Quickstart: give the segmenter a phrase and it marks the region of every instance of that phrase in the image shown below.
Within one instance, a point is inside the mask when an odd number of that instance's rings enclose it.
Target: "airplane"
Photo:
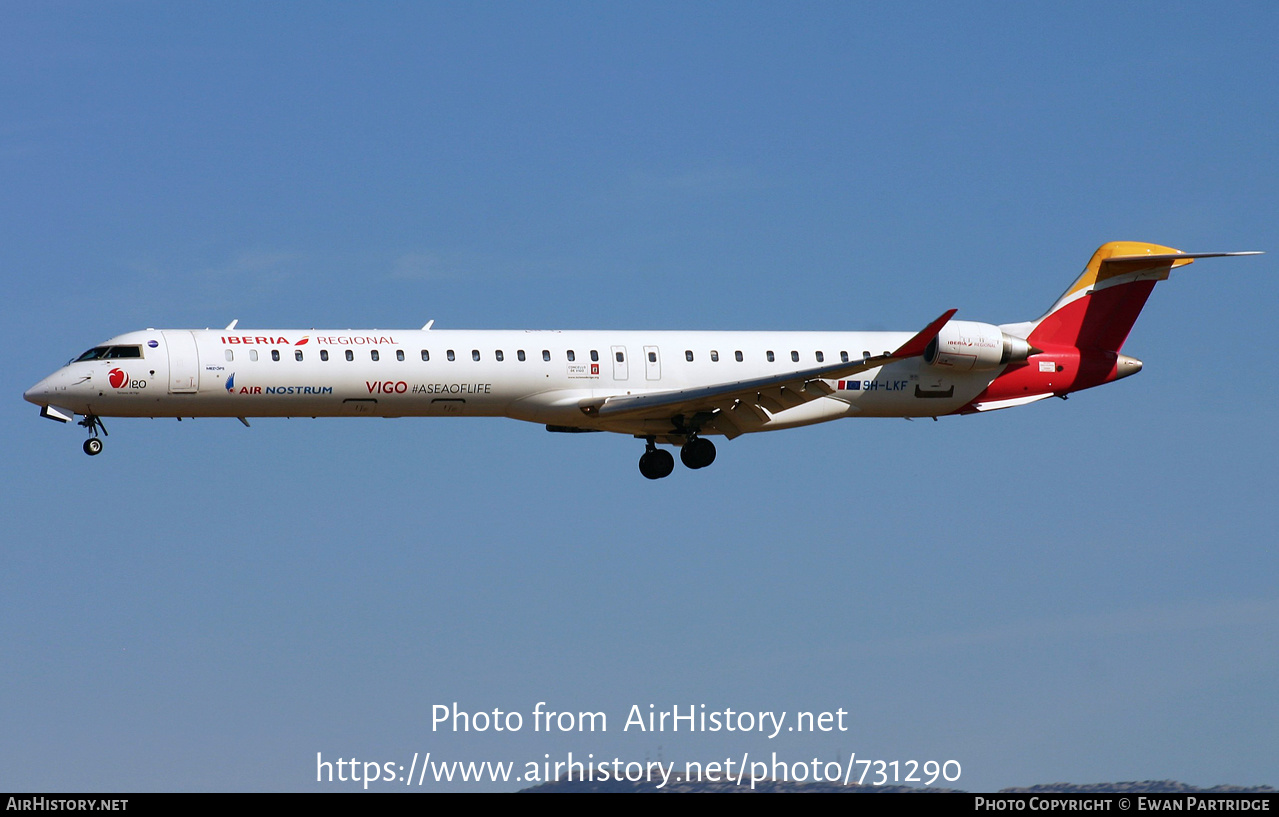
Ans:
[[[659,479],[672,474],[675,457],[657,444],[678,446],[683,465],[696,470],[712,464],[717,451],[710,437],[779,430],[850,417],[933,417],[972,414],[1024,405],[1112,382],[1141,371],[1142,362],[1119,352],[1155,284],[1196,259],[1261,254],[1257,252],[1186,253],[1162,245],[1112,241],[1099,248],[1066,292],[1038,320],[998,325],[953,319],[957,309],[946,311],[917,332],[519,331],[433,330],[433,320],[419,330],[241,330],[235,320],[223,330],[149,329],[116,336],[76,357],[24,393],[44,417],[66,423],[78,416],[90,435],[82,447],[89,456],[102,452],[103,417],[222,417],[231,418],[325,416],[500,416],[541,424],[554,433],[617,432],[646,441],[638,466],[644,478]]]

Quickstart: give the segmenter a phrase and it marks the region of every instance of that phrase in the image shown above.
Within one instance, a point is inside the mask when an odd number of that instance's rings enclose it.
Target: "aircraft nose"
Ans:
[[[24,392],[23,396],[25,400],[34,404],[41,405],[48,395],[50,391],[48,382],[49,378],[46,377],[36,384]]]

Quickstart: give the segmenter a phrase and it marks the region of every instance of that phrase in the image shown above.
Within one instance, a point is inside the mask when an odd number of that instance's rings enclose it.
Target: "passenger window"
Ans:
[[[258,353],[256,349],[249,350],[249,357],[250,361],[256,362],[258,359]]]
[[[453,349],[449,349],[446,353],[447,360],[451,362],[455,360],[455,353]]]
[[[517,350],[517,359],[522,362],[526,360],[526,355],[525,351],[521,349],[522,350]]]
[[[544,361],[549,362],[551,358],[549,350],[543,350],[542,355]]]
[[[655,352],[650,351],[647,355],[649,363],[657,363],[657,356]]]
[[[345,358],[348,362],[354,360],[353,350],[347,349],[345,352]]]
[[[845,363],[849,363],[849,355],[847,351],[841,351],[840,354],[841,358],[841,362]]]
[[[271,356],[273,361],[280,361],[280,354],[278,349],[273,349],[271,352]]]
[[[624,362],[624,353],[619,351],[615,354],[616,362],[620,363]]]
[[[477,362],[481,359],[479,350],[473,349],[472,352],[472,359]]]
[[[770,350],[766,352],[766,357],[768,362],[775,362],[775,355],[773,351]]]
[[[397,350],[396,353],[397,361],[403,362],[405,359],[405,355],[403,350]]]
[[[863,350],[862,355],[863,360],[869,359],[871,357],[871,353],[867,350]]]
[[[792,362],[799,362],[799,353],[793,350],[791,353],[791,358]]]
[[[712,362],[719,362],[719,355],[717,350],[712,350],[710,353],[710,357]]]
[[[320,359],[323,361],[329,361],[329,354],[328,350],[320,350]]]
[[[820,363],[824,361],[824,353],[819,350],[816,354],[816,361]]]
[[[575,361],[575,352],[572,350],[567,350],[567,361],[571,362]]]
[[[303,361],[304,357],[303,352],[300,348],[295,351],[295,360],[299,361]]]
[[[735,359],[738,363],[743,361],[743,353],[739,350],[735,352]]]
[[[234,358],[233,351],[234,350],[226,349],[224,353],[225,361],[232,362]]]
[[[429,351],[422,348],[421,353],[421,358],[423,362],[429,361]]]
[[[686,355],[686,361],[690,362],[694,362],[694,353],[690,350],[686,350],[685,357]]]
[[[378,350],[371,350],[371,360],[377,362],[380,358]]]
[[[495,354],[495,359],[500,362],[504,360],[504,354],[502,350],[496,350],[494,354]]]
[[[597,350],[591,350],[590,354],[590,358],[592,362],[599,362],[599,355]]]

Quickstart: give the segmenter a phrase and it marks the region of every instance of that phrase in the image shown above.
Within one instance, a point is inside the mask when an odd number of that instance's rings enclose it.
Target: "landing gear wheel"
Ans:
[[[674,456],[668,451],[656,448],[643,454],[639,461],[639,468],[643,476],[651,480],[663,478],[670,475],[674,468]]]
[[[101,440],[95,437],[85,441],[83,445],[83,450],[87,455],[94,456],[100,453],[103,448],[103,444]]]
[[[710,465],[716,457],[716,449],[711,441],[700,437],[691,438],[682,448],[680,454],[681,460],[685,466],[691,469],[699,469]]]

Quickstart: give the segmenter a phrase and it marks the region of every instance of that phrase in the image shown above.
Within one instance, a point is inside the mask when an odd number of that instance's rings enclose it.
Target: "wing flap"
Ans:
[[[732,416],[733,408],[727,411],[723,410],[717,411],[711,423],[715,429],[724,434],[728,439],[732,439],[743,434],[743,429],[735,422],[736,418]]]
[[[734,399],[727,409],[727,413],[734,418],[734,423],[741,427],[749,428],[761,426],[767,422],[769,418],[768,414],[760,407],[750,400]],[[726,409],[720,408],[721,413]]]

